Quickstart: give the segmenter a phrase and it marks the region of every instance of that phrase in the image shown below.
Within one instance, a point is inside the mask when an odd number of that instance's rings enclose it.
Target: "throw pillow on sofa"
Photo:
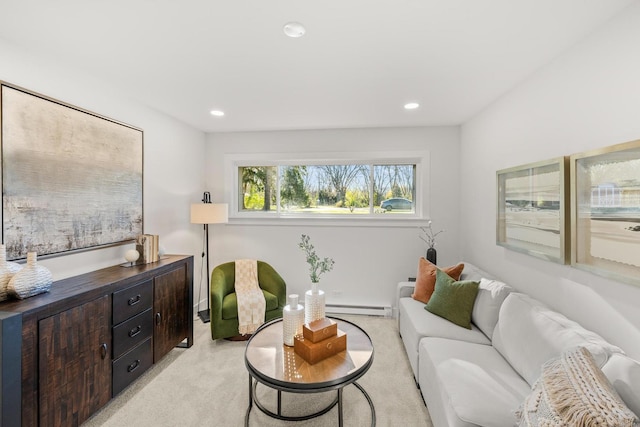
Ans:
[[[471,329],[471,316],[476,297],[478,293],[479,283],[474,281],[457,281],[452,278],[441,270],[436,269],[436,278],[435,289],[425,308],[428,311],[467,329]]]
[[[440,269],[435,265],[427,260],[423,257],[420,257],[414,292],[411,297],[416,300],[427,304],[434,291],[436,279],[436,271]],[[445,273],[455,280],[459,280],[461,274],[464,268],[464,263],[459,263],[459,264],[442,269]]]
[[[479,288],[472,314],[472,322],[490,339],[492,339],[493,332],[498,320],[500,308],[505,299],[514,289],[502,282],[495,280],[485,278],[481,278],[479,284]]]
[[[564,352],[560,357],[551,359],[543,365],[541,375],[534,385],[531,392],[517,413],[519,427],[545,426],[543,427],[564,426],[586,427],[590,426],[613,427],[629,427],[638,426],[639,421],[635,414],[629,410],[595,362],[591,354],[586,348],[578,347]]]

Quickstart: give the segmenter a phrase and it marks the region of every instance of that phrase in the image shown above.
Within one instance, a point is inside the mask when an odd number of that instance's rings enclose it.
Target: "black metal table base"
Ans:
[[[283,390],[277,390],[277,413],[271,411],[261,404],[257,397],[256,392],[258,381],[253,379],[249,374],[249,405],[246,412],[245,419],[245,427],[249,427],[249,419],[253,404],[265,414],[273,418],[286,421],[302,421],[318,417],[327,413],[337,405],[338,407],[338,423],[339,427],[343,427],[343,400],[342,396],[344,387],[338,388],[336,398],[321,410],[311,414],[299,416],[288,416],[282,414],[282,394]],[[372,400],[364,388],[354,381],[352,384],[359,389],[366,399],[371,409],[371,426],[374,427],[376,423],[375,408]],[[295,393],[294,390],[289,392]]]

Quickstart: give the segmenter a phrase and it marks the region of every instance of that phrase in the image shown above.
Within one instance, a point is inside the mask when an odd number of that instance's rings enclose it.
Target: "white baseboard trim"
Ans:
[[[352,305],[330,304],[325,304],[325,313],[330,314],[354,314],[375,316],[386,317],[393,317],[392,308],[389,306],[366,306]]]

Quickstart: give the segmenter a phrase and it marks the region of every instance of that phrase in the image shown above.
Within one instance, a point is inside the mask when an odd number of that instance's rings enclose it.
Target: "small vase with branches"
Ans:
[[[423,240],[427,244],[426,259],[436,265],[437,257],[436,259],[437,253],[435,248],[436,244],[436,237],[447,230],[442,229],[438,232],[434,232],[432,226],[432,222],[430,219],[426,227],[420,227],[421,231],[419,238]]]

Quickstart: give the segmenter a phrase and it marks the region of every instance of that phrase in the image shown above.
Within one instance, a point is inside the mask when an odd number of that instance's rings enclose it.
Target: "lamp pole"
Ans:
[[[203,323],[210,323],[210,283],[209,248],[209,224],[205,222],[204,226],[205,240],[206,261],[207,293],[207,305],[205,310],[198,311],[198,315]],[[210,192],[204,192],[202,202],[206,204],[211,204]],[[202,257],[205,257],[205,252],[203,250]]]

